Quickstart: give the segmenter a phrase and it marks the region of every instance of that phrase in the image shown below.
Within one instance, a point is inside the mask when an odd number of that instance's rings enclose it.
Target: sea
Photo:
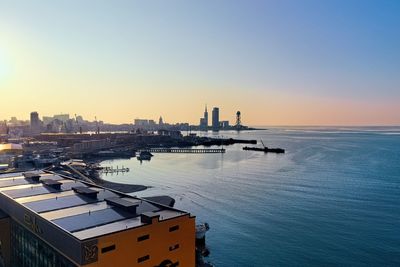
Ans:
[[[264,130],[235,132],[203,133],[198,134],[216,137],[262,140],[266,146],[285,148],[286,154],[276,154],[242,150],[243,144],[227,146],[225,154],[157,154],[149,161],[140,162],[135,158],[102,162],[102,166],[129,167],[131,172],[103,176],[105,180],[130,184],[140,184],[150,186],[147,190],[132,194],[140,197],[156,195],[169,195],[176,199],[175,207],[187,211],[196,216],[196,221],[209,223],[210,229],[206,236],[206,241],[211,253],[207,260],[217,266],[223,267],[260,266],[400,266],[400,127],[268,127]]]

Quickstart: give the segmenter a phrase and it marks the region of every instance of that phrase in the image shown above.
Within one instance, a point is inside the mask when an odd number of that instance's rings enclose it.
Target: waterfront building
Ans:
[[[218,107],[214,107],[212,111],[212,127],[213,131],[218,131],[220,127],[219,118],[219,109]]]
[[[195,266],[195,217],[185,212],[151,201],[134,197],[50,172],[38,171],[40,172],[0,174],[0,263],[7,267],[78,267],[82,266],[93,267],[108,267],[112,266],[125,267],[139,266],[150,267],[182,266],[187,267]]]
[[[227,129],[231,126],[230,125],[229,121],[221,121],[220,124],[220,128],[223,129]]]

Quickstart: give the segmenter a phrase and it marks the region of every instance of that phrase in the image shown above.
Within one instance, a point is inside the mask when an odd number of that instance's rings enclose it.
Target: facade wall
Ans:
[[[5,266],[3,267],[10,266],[11,254],[11,242],[10,237],[11,239],[10,230],[10,218],[9,217],[0,219],[0,267]]]
[[[61,231],[58,227],[42,218],[26,208],[21,206],[0,193],[0,206],[4,212],[12,218],[12,222],[15,221],[17,225],[23,226],[31,232],[36,238],[40,237],[41,240],[44,240],[53,247],[60,251],[70,259],[77,263],[86,262],[81,248],[87,244],[71,237],[68,233]],[[11,239],[11,243],[18,240]],[[18,267],[16,264],[11,267]],[[11,233],[13,229],[11,226]]]
[[[77,266],[33,234],[24,227],[17,222],[11,220],[11,264],[4,266],[17,267],[77,267]]]
[[[142,267],[172,266],[191,267],[195,267],[195,217],[186,216],[159,222],[155,218],[152,224],[130,230],[98,238],[98,245],[99,251],[98,262],[86,266],[95,267],[108,267],[112,266],[125,267],[131,267],[135,266]],[[138,238],[144,239],[147,234],[149,238],[138,242]],[[170,229],[176,229],[171,232]],[[161,265],[164,261],[165,265]]]

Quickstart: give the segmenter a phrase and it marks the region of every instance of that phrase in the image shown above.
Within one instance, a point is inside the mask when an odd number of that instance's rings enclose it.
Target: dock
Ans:
[[[103,173],[107,174],[111,173],[110,174],[122,172],[122,173],[127,172],[129,172],[129,168],[123,168],[125,167],[120,168],[119,169],[117,165],[117,168],[109,167],[105,167],[100,171]]]
[[[224,149],[200,149],[182,148],[153,148],[149,149],[145,149],[139,150],[139,152],[146,151],[152,153],[192,153],[196,154],[213,153],[224,153],[227,151]]]

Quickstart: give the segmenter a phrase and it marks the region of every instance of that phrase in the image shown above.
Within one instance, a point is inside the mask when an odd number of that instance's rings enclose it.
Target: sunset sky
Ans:
[[[221,107],[221,119],[233,120],[237,110],[242,111],[244,123],[250,125],[400,125],[400,1],[335,0],[205,1],[54,1],[0,1],[0,119],[8,119],[12,116],[27,120],[31,111],[38,111],[40,116],[61,113],[80,114],[92,121],[96,115],[100,120],[114,123],[131,122],[136,118],[158,119],[161,114],[166,122],[184,122],[197,123],[204,109],[204,105]]]

